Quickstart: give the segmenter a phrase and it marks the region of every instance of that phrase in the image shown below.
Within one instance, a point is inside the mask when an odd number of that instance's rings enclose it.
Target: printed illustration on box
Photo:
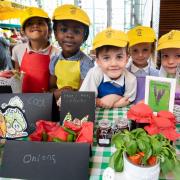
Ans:
[[[13,139],[18,138],[29,136],[28,135],[27,131],[26,133],[27,127],[27,122],[25,114],[24,105],[21,99],[17,96],[11,98],[7,104],[5,103],[2,104],[0,108],[0,137],[3,138]]]
[[[157,112],[161,110],[168,110],[169,108],[170,92],[170,88],[171,88],[170,86],[171,84],[167,82],[159,82],[151,80],[150,82],[149,95],[149,100],[148,105],[149,103],[150,107],[153,107],[153,110]]]

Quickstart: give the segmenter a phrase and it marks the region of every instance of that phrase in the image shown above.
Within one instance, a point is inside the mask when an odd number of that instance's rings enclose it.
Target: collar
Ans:
[[[65,58],[62,53],[62,50],[59,57],[59,59],[73,60],[77,60],[75,61],[82,59],[83,55],[83,52],[79,50],[76,54],[68,58]]]
[[[148,74],[149,72],[149,62],[148,65],[146,67],[142,68],[140,68],[136,66],[132,63],[131,62],[131,66],[130,69],[133,74],[137,73],[139,71],[143,71]]]
[[[26,45],[27,51],[27,53],[40,53],[44,54],[45,53],[51,48],[51,44],[49,44],[49,46],[44,49],[40,50],[37,51],[32,49],[32,46],[31,48],[29,41]]]
[[[114,80],[110,79],[105,73],[103,76],[104,80],[103,78],[103,82],[109,82],[117,84],[121,86],[125,85],[124,84],[124,80],[125,76],[124,71],[123,74],[116,80]]]
[[[168,74],[165,70],[163,66],[161,66],[159,72],[159,76],[162,77],[175,78],[173,76]]]

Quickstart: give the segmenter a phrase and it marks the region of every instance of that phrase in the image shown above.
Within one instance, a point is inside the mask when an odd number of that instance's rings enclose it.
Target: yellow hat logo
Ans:
[[[112,30],[108,30],[107,32],[106,30],[106,36],[107,38],[111,38],[112,36],[112,32],[113,34]]]
[[[142,29],[137,29],[136,32],[137,36],[142,36]]]
[[[77,8],[76,7],[72,7],[71,9],[70,7],[70,13],[74,15],[75,13],[76,15]]]
[[[170,32],[167,38],[169,39],[167,40],[172,40],[174,36],[174,31]]]
[[[33,13],[32,9],[27,9],[27,13],[29,16],[33,15]]]

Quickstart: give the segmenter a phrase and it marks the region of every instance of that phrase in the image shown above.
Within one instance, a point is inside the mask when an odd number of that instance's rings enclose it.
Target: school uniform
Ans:
[[[94,63],[92,59],[84,53],[82,51],[78,51],[74,56],[68,58],[64,58],[62,54],[62,51],[59,55],[54,57],[50,63],[49,67],[50,73],[51,75],[55,75],[57,78],[57,85],[58,89],[60,89],[66,86],[69,86],[77,90],[79,89],[81,80],[83,80],[85,77],[90,68],[94,67]]]
[[[33,51],[29,44],[30,43],[21,43],[23,44],[19,44],[13,48],[12,53],[12,59],[19,62],[20,70],[24,72],[24,76],[22,86],[22,92],[25,93],[39,93],[44,92],[49,90],[49,79],[50,75],[49,70],[49,65],[51,58],[54,54],[58,53],[58,49],[50,45],[46,48],[42,50],[38,51]]]
[[[134,102],[135,103],[136,103],[144,99],[145,95],[145,80],[146,76],[159,76],[159,71],[153,67],[152,67],[150,63],[148,64],[149,65],[143,68],[139,68],[132,63],[130,63],[128,68],[127,69],[136,76],[137,80],[137,91],[136,98]]]
[[[106,74],[105,75],[99,66],[96,66],[89,70],[89,71],[80,88],[80,91],[91,91],[95,92],[96,97],[102,98],[103,97],[110,94],[116,94],[124,97],[128,97],[130,102],[134,101],[134,100],[136,96],[136,89],[137,83],[136,78],[133,74],[129,72],[125,69],[121,76],[116,80],[114,80],[110,79]]]

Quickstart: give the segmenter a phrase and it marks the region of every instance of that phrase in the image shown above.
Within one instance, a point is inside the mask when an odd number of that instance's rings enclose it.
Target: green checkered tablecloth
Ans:
[[[101,180],[103,172],[108,166],[110,156],[112,155],[115,150],[115,148],[113,147],[101,147],[97,145],[96,138],[96,130],[99,120],[106,119],[107,119],[113,122],[116,120],[114,119],[125,117],[126,119],[126,114],[129,108],[130,107],[125,107],[123,108],[106,109],[98,108],[96,110],[96,115],[95,128],[94,135],[95,135],[94,139],[94,143],[92,147],[92,156],[90,159],[89,168],[90,166],[90,180]],[[176,141],[176,147],[178,156],[180,157],[180,140]],[[169,174],[165,179],[167,180],[172,179],[173,179],[172,174]],[[180,132],[180,124],[177,124],[177,131]],[[163,180],[163,178],[160,179]]]

